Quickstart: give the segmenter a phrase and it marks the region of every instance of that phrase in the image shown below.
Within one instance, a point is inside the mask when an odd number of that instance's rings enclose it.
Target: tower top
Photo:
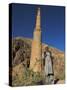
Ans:
[[[40,30],[40,6],[37,11],[36,22],[36,30]]]
[[[38,8],[38,17],[40,14],[40,8]]]

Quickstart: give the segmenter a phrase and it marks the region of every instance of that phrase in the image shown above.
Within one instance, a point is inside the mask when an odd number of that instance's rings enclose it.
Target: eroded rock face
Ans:
[[[12,45],[13,46],[12,53],[13,60],[12,61],[13,66],[20,64],[22,62],[24,62],[28,60],[29,62],[30,58],[31,48],[30,46],[32,45],[29,45],[26,41],[19,39],[15,40],[17,39],[14,39]]]
[[[57,79],[64,79],[65,77],[65,66],[64,53],[61,51],[53,47],[50,47],[49,45],[49,49],[52,53],[53,58],[53,62],[54,74],[54,78]],[[46,45],[43,45],[42,48],[42,54],[45,50]]]
[[[23,38],[15,38],[14,40],[13,38],[12,45],[12,55],[13,59],[12,62],[13,68],[14,70],[15,66],[18,67],[16,66],[22,63],[24,65],[22,66],[29,67],[30,59],[31,52],[31,48],[32,40]],[[65,72],[65,67],[64,60],[65,62],[64,57],[64,53],[57,49],[49,46],[50,50],[52,53],[54,58],[53,61],[54,65],[53,63],[54,71],[55,78],[64,79],[65,74],[64,76]],[[46,45],[44,43],[42,46],[42,54],[45,50]],[[18,74],[20,71],[21,70],[18,70]]]

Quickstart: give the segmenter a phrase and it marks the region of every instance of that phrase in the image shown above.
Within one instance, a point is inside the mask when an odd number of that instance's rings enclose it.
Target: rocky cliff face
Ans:
[[[13,38],[12,41],[12,62],[13,74],[12,72],[14,78],[17,74],[20,74],[20,76],[23,74],[19,71],[21,70],[22,72],[24,69],[29,67],[30,60],[31,48],[32,40],[30,39],[20,37],[22,38],[17,37],[19,38]],[[49,46],[50,51],[53,53],[53,57],[54,57],[53,61],[54,65],[53,64],[54,70],[54,72],[55,78],[62,79],[64,79],[65,74],[64,76],[65,72],[65,66],[64,61],[65,63],[64,57],[64,53],[61,51],[53,47]],[[45,50],[46,45],[47,46],[46,44],[42,44],[42,54]]]
[[[22,62],[26,62],[27,59],[30,59],[31,47],[31,40],[30,40],[23,38],[16,38],[12,40],[12,55],[13,59],[12,62],[13,66],[20,64]]]

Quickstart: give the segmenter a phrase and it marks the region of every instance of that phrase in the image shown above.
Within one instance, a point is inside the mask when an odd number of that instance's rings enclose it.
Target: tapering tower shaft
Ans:
[[[40,8],[38,8],[37,16],[36,19],[37,17],[36,22],[36,30],[41,30],[40,25]]]
[[[41,72],[41,66],[42,54],[41,56],[42,52],[40,51],[42,51],[41,38],[41,33],[40,20],[40,8],[38,8],[38,10],[36,18],[36,24],[35,29],[33,35],[33,39],[32,43],[31,54],[30,65],[30,69],[31,69],[35,72]]]

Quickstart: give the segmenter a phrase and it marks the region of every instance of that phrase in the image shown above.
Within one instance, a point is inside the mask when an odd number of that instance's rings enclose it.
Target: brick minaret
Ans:
[[[41,38],[41,34],[40,21],[40,8],[38,8],[36,20],[36,24],[33,35],[33,39],[32,43],[31,54],[30,65],[30,69],[31,69],[35,72],[41,72],[41,67],[42,55],[41,56],[42,52],[40,51],[42,51]]]

